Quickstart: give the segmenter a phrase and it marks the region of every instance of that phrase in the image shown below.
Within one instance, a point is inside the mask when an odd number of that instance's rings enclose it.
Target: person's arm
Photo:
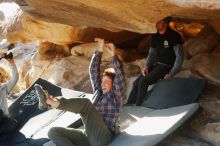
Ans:
[[[126,95],[126,86],[124,74],[123,67],[123,63],[122,65],[121,61],[118,60],[117,56],[114,55],[112,58],[112,61],[113,67],[115,71],[115,76],[113,84],[113,88],[116,95],[122,99],[125,99]]]
[[[6,84],[6,88],[8,94],[13,88],[17,82],[19,77],[19,76],[16,65],[15,64],[13,59],[9,59],[8,61],[10,65],[12,73],[12,77]]]
[[[146,66],[147,68],[151,68],[156,58],[157,54],[157,52],[155,48],[151,47],[150,48],[148,55],[146,59]]]
[[[91,60],[91,62],[89,68],[89,72],[91,83],[93,88],[93,92],[97,91],[95,90],[99,90],[101,89],[101,85],[100,70],[101,60],[102,56],[102,52],[96,52],[93,56]]]
[[[184,57],[184,53],[182,44],[178,44],[174,46],[174,50],[176,57],[174,65],[171,70],[170,73],[171,75],[172,73],[172,77],[173,76],[178,73],[181,69],[183,63]]]
[[[149,51],[148,55],[146,59],[146,64],[142,71],[142,75],[145,76],[150,70],[151,69],[156,58],[157,53],[155,49],[151,47]]]

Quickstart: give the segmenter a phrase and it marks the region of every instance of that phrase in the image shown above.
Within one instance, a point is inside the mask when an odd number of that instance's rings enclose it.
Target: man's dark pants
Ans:
[[[134,81],[132,90],[131,91],[128,99],[127,104],[137,104],[135,105],[140,106],[142,104],[143,100],[147,93],[149,85],[151,85],[155,83],[160,79],[164,78],[164,77],[170,70],[172,68],[165,65],[158,64],[156,65],[155,65],[149,73],[145,75],[146,76],[141,75]]]

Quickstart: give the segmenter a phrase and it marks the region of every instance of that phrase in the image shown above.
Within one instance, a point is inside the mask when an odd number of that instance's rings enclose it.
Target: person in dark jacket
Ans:
[[[155,83],[160,79],[169,79],[171,78],[181,70],[181,68],[183,61],[183,49],[182,42],[180,34],[169,27],[166,21],[167,20],[161,20],[155,24],[156,30],[157,28],[157,33],[153,34],[151,38],[151,46],[146,60],[146,64],[144,68],[143,69],[142,74],[134,81],[132,90],[131,91],[128,99],[127,104],[135,104],[139,106],[142,104],[143,100],[146,95],[148,91],[148,86]]]

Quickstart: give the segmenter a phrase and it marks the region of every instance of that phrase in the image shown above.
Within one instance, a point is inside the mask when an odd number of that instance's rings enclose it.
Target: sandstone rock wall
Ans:
[[[192,57],[198,54],[203,53],[209,53],[213,51],[218,45],[220,41],[220,37],[219,34],[217,34],[213,28],[209,26],[204,27],[206,28],[201,29],[203,30],[196,36],[197,37],[191,38],[185,41],[184,46],[185,50],[185,54],[186,58],[190,59]]]
[[[109,0],[105,1],[83,0],[56,0],[52,1],[34,0],[26,0],[29,6],[29,9],[24,8],[22,9],[36,18],[47,21],[52,22],[56,22],[73,26],[84,27],[102,28],[107,29],[112,31],[125,30],[141,33],[150,33],[155,32],[154,23],[160,19],[171,15],[179,17],[184,18],[192,19],[200,21],[204,21],[208,23],[215,28],[216,31],[220,33],[219,25],[220,11],[220,3],[218,0],[204,1],[196,0],[190,1],[182,0],[184,1],[174,0],[135,0],[137,1],[129,0]]]

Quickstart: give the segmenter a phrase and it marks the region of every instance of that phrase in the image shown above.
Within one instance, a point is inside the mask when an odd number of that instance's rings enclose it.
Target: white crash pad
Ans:
[[[122,131],[122,133],[114,139],[112,143],[107,146],[154,146],[180,127],[182,125],[199,109],[199,107],[198,103],[193,103],[193,104],[182,106],[159,110],[153,110],[146,115],[141,118]],[[142,111],[138,111],[144,113],[145,111],[142,106]],[[132,107],[130,107],[130,111],[132,111]]]

